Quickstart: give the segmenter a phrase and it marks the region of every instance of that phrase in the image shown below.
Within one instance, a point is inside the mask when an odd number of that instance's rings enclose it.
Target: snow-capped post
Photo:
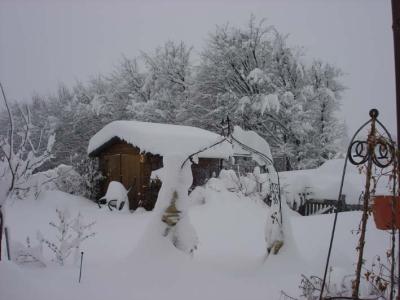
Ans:
[[[188,207],[188,191],[192,183],[193,179],[190,160],[185,160],[185,157],[181,155],[164,156],[163,161],[164,166],[163,171],[162,184],[155,207],[155,211],[161,212],[161,218],[164,228],[162,234],[170,240],[176,248],[191,255],[196,250],[198,241],[196,232],[194,228],[191,224],[187,213]]]
[[[396,172],[397,168],[396,151],[395,144],[390,134],[386,128],[378,119],[379,112],[375,109],[371,109],[369,113],[370,119],[361,126],[354,134],[349,144],[344,164],[339,192],[328,252],[320,294],[319,300],[324,299],[324,294],[326,281],[338,216],[339,210],[341,203],[344,180],[346,175],[347,162],[357,166],[366,166],[366,175],[365,188],[363,196],[363,210],[361,222],[360,237],[356,249],[358,253],[357,267],[355,273],[355,279],[352,285],[352,299],[359,299],[359,293],[361,273],[363,264],[363,259],[365,240],[365,236],[371,198],[374,193],[377,182],[373,178],[372,167],[375,166],[379,169],[384,169],[390,166],[392,167],[393,184],[392,191],[392,215],[396,205],[398,205],[396,198],[397,193]],[[359,133],[368,126],[370,124],[370,129],[367,140],[356,140]],[[390,299],[393,299],[394,293],[394,261],[393,259],[391,273],[391,284]],[[395,225],[392,221],[392,241],[391,250],[394,254],[395,240]],[[382,129],[384,133],[380,135],[380,130],[377,129],[378,125]]]
[[[81,256],[80,265],[79,280],[79,284],[81,281],[82,272],[83,258],[84,252],[82,251],[81,250]]]

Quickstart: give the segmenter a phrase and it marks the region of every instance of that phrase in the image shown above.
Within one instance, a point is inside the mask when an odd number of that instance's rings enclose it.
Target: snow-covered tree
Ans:
[[[321,164],[325,161],[334,157],[340,150],[341,141],[345,131],[344,125],[336,118],[336,113],[339,108],[341,95],[344,88],[341,84],[337,82],[336,78],[341,75],[341,71],[328,64],[324,64],[319,61],[315,61],[312,65],[307,74],[309,84],[303,90],[303,95],[306,99],[305,110],[307,115],[310,134],[306,135],[309,139],[301,144],[303,147],[302,152],[304,156],[303,165],[312,165],[317,166]],[[312,145],[311,147],[306,145]]]
[[[181,107],[190,95],[190,90],[193,83],[191,76],[192,68],[190,62],[190,57],[192,48],[188,47],[184,42],[176,43],[172,41],[167,41],[164,46],[156,49],[154,54],[142,53],[147,69],[147,75],[145,85],[145,89],[152,90],[152,105],[148,108],[153,112],[159,112],[158,120],[169,123],[178,123],[177,115],[181,113]]]
[[[4,216],[3,205],[8,198],[14,196],[21,197],[31,188],[30,183],[30,179],[35,171],[39,168],[51,158],[51,153],[55,140],[55,135],[51,132],[47,140],[42,139],[43,134],[43,130],[40,130],[40,137],[36,144],[32,138],[33,131],[37,129],[31,120],[31,115],[28,105],[23,108],[18,106],[18,116],[23,123],[16,127],[17,120],[9,104],[2,84],[0,82],[0,87],[4,104],[7,112],[8,119],[7,134],[0,137],[0,225],[3,226],[4,222]],[[1,240],[3,228],[0,228],[0,251],[1,249]],[[45,148],[41,145],[45,142]]]
[[[42,167],[53,168],[61,164],[73,165],[77,170],[86,155],[86,145],[91,136],[110,121],[122,119],[192,125],[219,132],[219,122],[229,114],[232,121],[243,128],[253,130],[269,141],[275,157],[285,157],[287,169],[315,167],[336,154],[339,150],[337,140],[344,135],[344,125],[335,117],[344,88],[339,81],[342,72],[332,65],[318,61],[308,64],[303,61],[302,49],[287,46],[287,36],[281,34],[272,26],[267,25],[264,20],[258,21],[252,16],[247,25],[241,28],[229,25],[220,26],[211,34],[196,66],[191,59],[192,49],[183,42],[168,41],[154,50],[132,59],[124,58],[110,74],[102,74],[84,83],[78,82],[69,89],[61,84],[56,93],[47,97],[35,95],[30,106],[33,123],[43,127],[50,117],[58,138],[54,146],[54,159]],[[3,112],[0,116],[0,125],[7,124],[7,114]],[[40,132],[32,132],[31,138],[35,141],[40,139]],[[0,136],[7,136],[6,132],[0,127]]]
[[[298,50],[288,47],[286,43],[286,37],[278,33],[274,27],[265,25],[263,20],[258,24],[253,16],[246,28],[238,28],[227,25],[220,27],[209,37],[208,43],[203,53],[196,79],[196,92],[194,98],[190,103],[189,109],[195,117],[187,118],[196,125],[212,129],[216,126],[217,121],[228,115],[243,128],[255,130],[270,142],[276,155],[287,157],[288,168],[311,167],[321,164],[329,156],[326,152],[335,154],[337,150],[333,145],[342,132],[338,121],[333,117],[338,108],[338,103],[343,87],[336,81],[341,74],[339,70],[327,64],[317,68],[318,62],[308,67],[301,61],[302,53]],[[308,141],[316,137],[314,130],[317,120],[319,114],[320,125],[324,123],[323,134],[323,151],[318,152],[322,143],[314,144]],[[310,159],[310,146],[317,154],[316,161]],[[328,123],[335,124],[328,133]],[[310,90],[314,91],[312,95],[306,93]],[[318,85],[316,81],[316,73],[318,78]],[[196,112],[201,110],[201,116]]]

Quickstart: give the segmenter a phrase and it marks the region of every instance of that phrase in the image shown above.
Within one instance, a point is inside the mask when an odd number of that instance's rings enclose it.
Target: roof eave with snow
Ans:
[[[90,139],[87,153],[92,157],[98,155],[105,149],[115,143],[123,141],[139,149],[143,153],[150,153],[154,155],[175,155],[188,156],[221,141],[222,142],[217,145],[199,153],[197,156],[203,158],[215,158],[226,159],[233,155],[232,146],[221,136],[212,132],[195,127],[167,124],[152,123],[135,121],[114,121],[105,126]]]

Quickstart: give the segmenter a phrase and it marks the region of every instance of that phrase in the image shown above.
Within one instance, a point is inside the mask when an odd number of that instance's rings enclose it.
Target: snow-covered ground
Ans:
[[[299,193],[310,193],[309,198],[318,199],[332,199],[336,200],[338,196],[345,159],[333,159],[327,161],[319,167],[314,169],[303,170],[282,172],[280,174],[282,188],[288,201],[292,202],[297,199]],[[343,188],[343,193],[346,197],[346,204],[358,204],[360,195],[365,187],[365,171],[359,167],[353,165],[348,162],[346,170]],[[390,176],[383,176],[378,180],[376,188],[376,194],[387,194],[390,189],[392,182],[388,180]],[[372,172],[376,177],[378,171]]]
[[[34,246],[37,229],[48,239],[54,239],[54,229],[47,223],[58,220],[55,209],[68,209],[71,216],[81,213],[86,222],[97,221],[92,228],[97,235],[83,242],[81,249],[84,253],[82,283],[78,283],[79,265],[69,260],[64,267],[51,262],[52,252],[45,247],[44,251],[47,267],[43,268],[17,264],[3,260],[0,264],[0,299],[14,300],[33,299],[136,299],[279,299],[281,289],[291,296],[300,296],[299,286],[302,274],[322,276],[329,241],[333,215],[302,217],[291,211],[284,204],[285,243],[279,254],[266,256],[265,227],[269,208],[261,201],[253,197],[246,197],[239,192],[228,192],[221,179],[213,179],[209,184],[192,193],[191,200],[193,204],[189,210],[189,217],[197,233],[199,241],[198,249],[190,256],[178,250],[165,237],[156,239],[150,236],[147,229],[153,218],[159,216],[152,212],[138,211],[134,213],[110,211],[105,206],[101,209],[89,200],[54,191],[41,194],[37,200],[17,200],[6,206],[6,221],[12,240],[24,243],[28,235]],[[340,213],[331,265],[341,274],[353,274],[356,242],[359,237],[353,232],[358,228],[360,212]],[[368,263],[376,253],[383,256],[389,245],[389,234],[376,230],[371,219],[367,231],[366,256]]]

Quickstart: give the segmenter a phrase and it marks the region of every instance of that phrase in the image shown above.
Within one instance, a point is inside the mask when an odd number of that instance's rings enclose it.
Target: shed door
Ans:
[[[114,155],[107,155],[104,157],[106,164],[107,180],[106,189],[111,181],[121,181],[121,171],[120,173],[121,167],[120,158],[120,154],[116,154]]]
[[[127,190],[130,189],[128,194],[130,205],[130,209],[135,209],[139,206],[141,198],[141,191],[140,187],[142,186],[142,182],[140,166],[140,155],[125,154],[121,154],[121,181]]]

